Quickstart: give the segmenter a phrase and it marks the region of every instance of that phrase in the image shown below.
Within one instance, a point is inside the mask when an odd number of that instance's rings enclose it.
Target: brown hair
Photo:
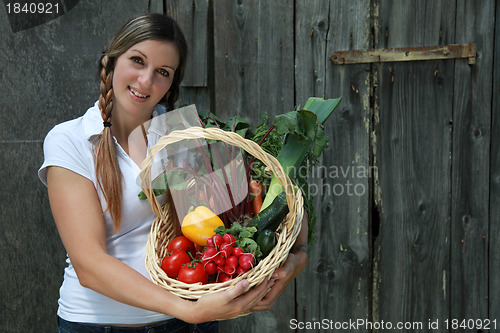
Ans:
[[[117,58],[135,44],[150,39],[156,39],[169,41],[175,44],[179,53],[180,59],[179,65],[175,72],[171,87],[165,96],[159,102],[166,106],[167,111],[173,110],[178,97],[180,86],[184,73],[187,55],[187,45],[184,35],[176,22],[168,16],[155,13],[147,13],[135,17],[129,20],[115,35],[107,49],[103,53],[99,62],[99,70],[101,82],[100,87],[99,108],[101,112],[102,118],[106,125],[101,133],[97,138],[94,146],[95,164],[95,169],[98,185],[103,195],[114,224],[114,231],[118,231],[121,225],[122,176],[116,154],[116,148],[110,125],[112,119],[113,97],[113,90],[112,83],[114,66]]]

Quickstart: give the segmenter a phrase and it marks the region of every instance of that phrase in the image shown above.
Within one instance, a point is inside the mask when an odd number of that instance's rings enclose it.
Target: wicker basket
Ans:
[[[274,157],[263,151],[259,145],[252,141],[244,138],[233,132],[228,132],[215,128],[192,127],[185,130],[171,132],[170,134],[160,138],[157,144],[151,148],[148,156],[143,163],[141,175],[143,189],[146,194],[154,212],[157,217],[153,223],[147,244],[145,266],[153,282],[176,295],[188,299],[195,300],[208,293],[227,289],[243,279],[248,279],[250,287],[270,278],[275,269],[285,260],[299,233],[303,214],[303,200],[300,190],[295,192],[291,182],[279,163]],[[186,139],[198,139],[200,138],[218,140],[241,148],[262,161],[276,176],[284,186],[290,211],[276,232],[277,236],[277,244],[268,256],[260,261],[258,265],[238,277],[222,283],[198,284],[187,284],[168,277],[161,267],[161,262],[167,251],[168,242],[176,236],[174,223],[178,223],[176,213],[171,213],[171,205],[168,201],[161,206],[151,190],[151,168],[155,155],[168,145]]]

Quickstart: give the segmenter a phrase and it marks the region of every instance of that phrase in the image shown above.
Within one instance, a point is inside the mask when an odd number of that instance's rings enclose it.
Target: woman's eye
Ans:
[[[134,57],[131,57],[131,60],[136,63],[141,64],[143,63],[142,58],[136,56],[132,56]]]
[[[170,74],[167,70],[163,69],[159,69],[158,72],[162,75],[166,77],[169,77],[170,75]]]

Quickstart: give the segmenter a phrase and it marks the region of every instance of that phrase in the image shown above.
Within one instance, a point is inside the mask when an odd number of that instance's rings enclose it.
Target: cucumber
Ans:
[[[270,253],[275,246],[276,244],[276,238],[274,232],[268,229],[264,229],[257,237],[256,242],[258,244],[264,258]]]
[[[276,230],[289,211],[285,191],[282,191],[273,201],[270,205],[257,214],[248,224],[247,227],[256,227],[257,231],[254,235],[255,240],[264,229],[268,229],[273,232]]]

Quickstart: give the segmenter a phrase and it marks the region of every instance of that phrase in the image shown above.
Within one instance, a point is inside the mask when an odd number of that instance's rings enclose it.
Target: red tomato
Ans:
[[[204,269],[202,264],[197,263],[193,263],[190,265],[183,265],[180,270],[177,279],[182,282],[191,284],[194,283],[198,283],[205,284],[207,281],[207,275]]]
[[[175,250],[175,249],[179,249],[183,251],[188,251],[192,254],[193,258],[196,256],[196,251],[194,243],[184,236],[178,236],[173,239],[168,245],[167,250],[169,253]]]
[[[163,258],[162,263],[162,268],[169,277],[174,278],[178,276],[179,271],[183,265],[191,262],[191,258],[189,256],[186,252],[182,250],[176,249],[171,254],[167,254],[167,256]]]

